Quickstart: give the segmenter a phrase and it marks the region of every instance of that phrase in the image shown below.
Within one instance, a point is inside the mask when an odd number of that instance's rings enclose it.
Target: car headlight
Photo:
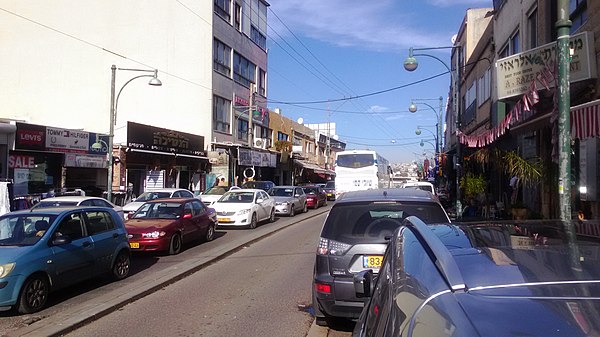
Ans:
[[[12,262],[14,263],[3,264],[5,265],[0,265],[0,278],[8,277],[13,270],[16,264],[16,263]]]
[[[147,233],[142,233],[142,237],[144,238],[148,238],[155,239],[166,235],[166,232],[162,231],[155,231]]]
[[[242,215],[247,214],[250,212],[250,209],[243,209],[239,211],[238,210],[238,215]]]

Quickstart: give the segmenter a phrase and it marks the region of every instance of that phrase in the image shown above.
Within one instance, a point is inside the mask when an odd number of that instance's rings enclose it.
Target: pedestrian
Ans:
[[[224,177],[221,177],[219,181],[218,186],[227,186],[227,185],[226,181]]]

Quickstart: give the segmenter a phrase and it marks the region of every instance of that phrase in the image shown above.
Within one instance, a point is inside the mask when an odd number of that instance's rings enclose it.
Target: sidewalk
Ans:
[[[155,273],[152,278],[148,278],[118,287],[99,298],[76,305],[55,315],[44,318],[26,327],[5,334],[10,337],[23,336],[60,336],[72,331],[88,323],[99,319],[125,305],[150,294],[189,275],[222,258],[232,254],[246,246],[273,234],[287,227],[303,221],[308,216],[297,216],[294,220],[281,226],[265,227],[259,227],[246,236],[230,242],[225,242],[207,254],[184,261]],[[321,210],[311,211],[310,217],[328,212],[329,208]]]

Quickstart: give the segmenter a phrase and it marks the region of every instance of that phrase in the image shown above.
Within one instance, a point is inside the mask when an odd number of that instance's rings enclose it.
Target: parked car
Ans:
[[[218,226],[229,226],[246,227],[252,229],[256,228],[258,223],[262,221],[274,222],[275,218],[275,200],[269,196],[266,192],[260,189],[236,189],[227,192],[216,202],[212,204],[212,208],[214,208],[217,214]]]
[[[342,194],[331,209],[322,229],[316,254],[313,282],[313,305],[317,325],[327,325],[332,317],[358,318],[362,310],[363,299],[356,296],[353,284],[353,276],[364,269],[372,269],[376,274],[380,267],[387,244],[395,229],[401,226],[402,221],[409,216],[418,216],[426,223],[449,223],[450,219],[438,201],[429,193],[420,190],[392,188],[349,192]]]
[[[235,186],[215,186],[211,188],[210,187],[207,191],[200,193],[199,197],[203,203],[207,206],[209,206],[216,201],[223,195],[228,191],[231,189],[239,189],[239,187]]]
[[[321,186],[304,186],[302,187],[307,197],[307,203],[308,207],[316,209],[322,206],[327,206],[327,195]]]
[[[275,201],[275,214],[286,215],[292,217],[298,212],[303,213],[307,211],[307,197],[302,187],[296,186],[277,186],[270,189],[268,193]]]
[[[558,221],[514,221],[441,224],[428,226],[416,217],[409,217],[393,235],[387,249],[379,275],[376,279],[370,269],[357,273],[354,282],[358,297],[366,297],[368,301],[355,327],[354,336],[556,336],[586,336],[597,335],[600,309],[600,266],[597,262],[600,242],[597,236],[569,235],[565,223]]]
[[[190,198],[194,197],[194,194],[188,190],[184,189],[176,188],[163,188],[150,191],[146,191],[139,196],[123,206],[123,210],[127,216],[131,216],[141,205],[148,201],[165,198]]]
[[[183,244],[194,240],[213,241],[216,224],[216,213],[196,198],[170,198],[168,199],[158,199],[144,203],[125,224],[127,230],[130,247],[132,251],[166,251],[172,255],[181,253]]]
[[[323,189],[324,189],[325,192],[328,200],[335,200],[336,198],[335,181],[328,181]]]
[[[271,181],[248,181],[243,183],[241,187],[244,189],[261,189],[265,191],[267,191],[273,187],[277,185]]]
[[[103,274],[108,274],[118,281],[128,276],[130,268],[130,251],[123,219],[114,210],[104,207],[89,207],[71,206],[61,207],[40,208],[11,212],[0,217],[0,309],[14,307],[18,313],[25,314],[36,312],[44,308],[51,292]]]
[[[32,209],[36,209],[52,207],[71,206],[94,206],[110,208],[116,211],[120,215],[122,219],[125,219],[124,214],[123,208],[114,204],[103,198],[90,196],[62,196],[58,197],[54,197],[43,199],[39,202],[31,207]]]

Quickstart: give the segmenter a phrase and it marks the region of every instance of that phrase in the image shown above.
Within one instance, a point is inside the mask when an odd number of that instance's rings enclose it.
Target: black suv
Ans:
[[[339,197],[326,219],[320,236],[314,269],[313,286],[313,305],[317,325],[326,325],[331,317],[358,318],[362,309],[364,300],[356,296],[353,283],[354,274],[366,269],[371,269],[376,272],[381,265],[387,244],[393,233],[407,216],[417,216],[427,223],[446,223],[450,221],[445,211],[432,194],[421,190],[395,188],[348,192]]]
[[[573,224],[571,232],[560,221],[526,221],[482,222],[427,225],[415,217],[409,217],[395,233],[389,244],[376,281],[371,270],[362,271],[355,276],[355,287],[358,297],[370,297],[355,327],[354,336],[595,336],[600,330],[600,265],[598,261],[600,240],[596,234],[584,233],[587,224]]]

